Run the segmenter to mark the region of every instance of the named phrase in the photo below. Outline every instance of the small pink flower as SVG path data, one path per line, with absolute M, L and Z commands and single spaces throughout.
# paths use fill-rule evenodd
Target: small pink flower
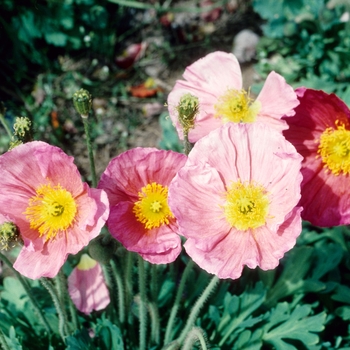
M 77 168 L 73 163 L 73 157 L 68 156 L 60 149 L 42 142 L 35 141 L 18 146 L 4 154 L 0 158 L 0 212 L 11 217 L 19 229 L 24 245 L 14 265 L 15 269 L 25 276 L 33 279 L 56 276 L 61 267 L 67 259 L 68 254 L 75 254 L 88 244 L 90 240 L 98 235 L 108 217 L 109 209 L 108 199 L 105 192 L 97 189 L 90 188 L 87 184 L 82 182 Z
M 119 241 L 130 251 L 136 252 L 149 262 L 157 264 L 161 264 L 173 262 L 181 252 L 181 240 L 177 233 L 178 229 L 177 222 L 168 205 L 168 185 L 187 159 L 185 155 L 170 151 L 158 150 L 154 148 L 136 148 L 125 152 L 111 160 L 105 171 L 102 175 L 98 187 L 106 191 L 111 205 L 111 212 L 107 224 L 112 236 Z
M 287 84 L 284 78 L 275 72 L 269 74 L 260 93 L 255 101 L 250 98 L 249 93 L 242 89 L 242 76 L 240 67 L 236 58 L 233 54 L 218 51 L 207 55 L 186 68 L 184 75 L 185 80 L 178 80 L 168 97 L 168 103 L 170 116 L 177 129 L 180 138 L 183 139 L 183 133 L 178 118 L 177 107 L 182 96 L 189 93 L 199 98 L 199 112 L 196 118 L 195 127 L 189 131 L 189 141 L 194 143 L 211 131 L 230 121 L 237 123 L 252 123 L 258 120 L 267 124 L 280 131 L 287 128 L 286 122 L 280 119 L 284 116 L 291 116 L 295 114 L 294 109 L 299 103 L 293 88 Z
M 350 224 L 350 196 L 349 187 L 350 165 L 350 111 L 346 104 L 335 95 L 312 89 L 300 88 L 296 90 L 301 104 L 296 109 L 295 117 L 286 119 L 290 128 L 284 132 L 285 137 L 295 146 L 297 150 L 304 158 L 302 165 L 303 180 L 301 186 L 301 196 L 300 204 L 304 207 L 302 218 L 318 226 L 325 227 Z
M 278 132 L 262 123 L 248 124 L 228 123 L 197 142 L 189 155 L 188 160 L 169 186 L 169 204 L 172 211 L 177 218 L 181 234 L 187 238 L 184 247 L 193 260 L 203 269 L 220 277 L 236 279 L 241 276 L 243 265 L 253 268 L 259 267 L 264 270 L 275 268 L 285 253 L 293 247 L 301 231 L 300 208 L 296 206 L 300 198 L 300 183 L 302 179 L 300 172 L 302 158 L 291 144 Z
M 78 310 L 86 314 L 90 314 L 94 310 L 96 311 L 104 309 L 110 302 L 109 292 L 104 279 L 101 267 L 98 262 L 89 257 L 87 254 L 83 254 L 78 265 L 73 270 L 68 279 L 68 289 L 71 299 Z

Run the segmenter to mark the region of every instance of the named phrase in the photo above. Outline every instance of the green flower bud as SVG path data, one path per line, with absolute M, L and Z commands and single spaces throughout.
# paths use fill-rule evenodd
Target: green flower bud
M 88 252 L 91 257 L 92 258 L 102 264 L 107 264 L 110 260 L 115 252 L 118 244 L 116 240 L 112 236 L 108 234 L 101 234 L 92 240 L 91 240 L 88 246 Z
M 183 127 L 184 133 L 188 133 L 190 129 L 194 128 L 196 115 L 198 114 L 199 110 L 199 99 L 195 96 L 189 93 L 182 96 L 176 109 L 178 113 L 179 121 L 182 127 Z
M 16 244 L 17 243 L 22 241 L 20 237 L 19 229 L 18 228 L 13 222 L 6 222 L 0 225 L 0 250 L 8 250 L 9 248 L 13 248 Z
M 90 111 L 92 107 L 92 97 L 90 93 L 86 90 L 85 89 L 81 89 L 79 90 L 73 94 L 73 102 L 74 106 L 77 111 L 83 118 L 87 118 Z
M 14 126 L 13 125 L 14 131 L 14 135 L 16 135 L 20 140 L 29 141 L 32 139 L 32 123 L 28 117 L 16 117 L 16 120 Z

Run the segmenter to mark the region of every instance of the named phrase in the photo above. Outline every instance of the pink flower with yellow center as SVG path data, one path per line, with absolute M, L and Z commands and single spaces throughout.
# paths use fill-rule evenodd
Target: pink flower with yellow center
M 346 104 L 335 95 L 312 89 L 300 88 L 296 90 L 301 104 L 296 109 L 296 116 L 288 119 L 289 129 L 284 132 L 285 137 L 295 146 L 297 150 L 304 158 L 302 165 L 303 180 L 301 187 L 302 196 L 299 204 L 304 207 L 302 218 L 318 226 L 325 227 L 350 224 L 350 199 L 349 190 L 350 168 L 350 111 Z
M 194 128 L 189 131 L 189 141 L 194 143 L 211 131 L 228 122 L 241 123 L 252 123 L 260 121 L 265 123 L 280 131 L 287 128 L 286 122 L 280 119 L 284 116 L 291 116 L 295 114 L 294 109 L 299 103 L 293 88 L 287 84 L 284 78 L 275 72 L 269 74 L 259 95 L 254 101 L 249 92 L 242 89 L 242 75 L 238 61 L 233 54 L 218 51 L 207 55 L 186 68 L 183 76 L 186 80 L 178 80 L 168 97 L 168 103 L 169 113 L 181 139 L 183 139 L 183 131 L 179 118 L 178 107 L 182 97 L 190 94 L 199 99 L 199 106 L 195 121 Z
M 82 254 L 79 264 L 74 268 L 68 279 L 68 289 L 71 299 L 78 310 L 86 314 L 90 314 L 93 310 L 97 311 L 106 308 L 110 301 L 109 292 L 104 279 L 101 267 L 97 261 L 91 258 L 86 254 Z
M 112 236 L 124 245 L 127 250 L 136 252 L 149 262 L 157 264 L 161 264 L 173 262 L 181 252 L 181 240 L 177 233 L 178 229 L 176 220 L 168 205 L 168 185 L 187 159 L 185 155 L 171 151 L 160 150 L 153 148 L 136 148 L 125 152 L 111 160 L 105 171 L 102 175 L 98 187 L 106 191 L 111 205 L 111 212 L 107 224 Z
M 197 142 L 189 155 L 188 160 L 169 186 L 169 207 L 177 218 L 181 234 L 187 238 L 184 247 L 193 260 L 203 269 L 222 278 L 240 278 L 244 264 L 250 268 L 259 267 L 264 270 L 275 268 L 285 253 L 293 247 L 301 231 L 300 207 L 296 207 L 300 197 L 300 183 L 302 179 L 300 171 L 302 157 L 298 154 L 293 146 L 277 131 L 261 123 L 249 124 L 240 124 L 228 123 Z
M 73 157 L 68 156 L 60 149 L 42 142 L 36 141 L 17 146 L 0 157 L 0 212 L 14 219 L 22 238 L 24 245 L 13 266 L 23 275 L 33 279 L 56 276 L 69 254 L 76 254 L 93 238 L 97 236 L 107 220 L 109 212 L 109 205 L 106 193 L 102 190 L 90 188 L 87 184 L 82 182 L 77 168 L 73 163 Z

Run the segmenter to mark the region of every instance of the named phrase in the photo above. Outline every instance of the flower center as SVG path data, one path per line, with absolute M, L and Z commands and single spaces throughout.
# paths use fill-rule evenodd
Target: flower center
M 340 124 L 340 122 L 336 120 L 336 125 L 337 129 L 335 130 L 331 127 L 326 129 L 322 134 L 320 138 L 320 142 L 318 150 L 324 164 L 324 167 L 328 168 L 333 174 L 337 176 L 342 172 L 344 175 L 350 173 L 350 131 L 345 128 L 344 124 Z
M 216 112 L 215 117 L 221 117 L 224 122 L 247 123 L 251 123 L 255 122 L 257 116 L 261 108 L 261 103 L 258 101 L 253 101 L 249 96 L 249 92 L 247 92 L 243 89 L 239 90 L 232 89 L 228 89 L 225 94 L 219 97 L 217 102 L 214 107 Z
M 228 189 L 226 193 L 226 201 L 224 208 L 225 217 L 232 227 L 234 227 L 239 230 L 255 229 L 265 224 L 268 213 L 269 205 L 269 199 L 266 190 L 262 186 L 251 183 L 244 184 L 239 181 L 233 183 Z
M 169 224 L 169 219 L 174 217 L 169 207 L 167 202 L 168 194 L 168 188 L 154 182 L 145 186 L 144 186 L 138 194 L 139 196 L 139 201 L 135 202 L 133 209 L 134 214 L 139 222 L 143 223 L 146 229 L 152 229 L 160 226 L 164 224 Z
M 41 185 L 36 191 L 36 195 L 30 198 L 28 205 L 24 213 L 29 221 L 31 229 L 36 229 L 40 232 L 40 237 L 44 235 L 46 236 L 46 240 L 52 239 L 60 232 L 66 231 L 74 221 L 77 211 L 76 203 L 70 192 L 66 190 L 59 185 L 55 186 L 47 185 Z

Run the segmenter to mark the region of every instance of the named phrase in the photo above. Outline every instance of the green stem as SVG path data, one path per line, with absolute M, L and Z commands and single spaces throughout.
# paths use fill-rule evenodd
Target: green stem
M 119 320 L 122 325 L 125 321 L 125 303 L 124 292 L 124 288 L 121 275 L 117 267 L 115 262 L 112 258 L 111 263 L 111 265 L 118 291 L 118 300 L 119 316 Z
M 139 346 L 139 350 L 146 350 L 146 331 L 147 327 L 146 320 L 146 302 L 147 304 L 146 297 L 146 287 L 145 282 L 146 280 L 144 262 L 142 257 L 138 255 L 139 289 L 140 297 L 139 314 L 140 330 Z
M 217 276 L 213 276 L 213 277 L 208 285 L 205 289 L 202 294 L 198 299 L 193 307 L 189 316 L 185 327 L 180 335 L 178 339 L 179 343 L 182 344 L 183 342 L 190 330 L 193 326 L 196 319 L 201 309 L 204 305 L 204 304 L 207 300 L 218 284 L 220 280 Z
M 160 333 L 160 327 L 159 316 L 158 307 L 157 303 L 153 302 L 147 304 L 151 322 L 151 340 L 158 345 L 159 345 Z
M 184 151 L 185 155 L 187 155 L 188 156 L 192 148 L 192 145 L 189 140 L 188 136 L 188 132 L 184 132 Z
M 194 264 L 193 260 L 189 260 L 188 264 L 186 266 L 182 275 L 180 283 L 177 292 L 173 306 L 169 317 L 164 340 L 164 345 L 169 343 L 170 340 L 171 342 L 171 331 L 173 331 L 174 327 L 175 318 L 180 305 L 181 298 L 182 298 L 185 285 L 187 279 L 192 268 L 193 268 Z
M 183 345 L 182 350 L 191 350 L 193 349 L 193 345 L 198 341 L 199 341 L 201 348 L 201 350 L 208 350 L 205 338 L 205 334 L 203 330 L 202 329 L 198 327 L 194 327 L 189 333 L 185 340 Z
M 39 317 L 39 318 L 45 329 L 49 336 L 51 332 L 51 330 L 50 326 L 39 305 L 32 293 L 31 288 L 23 277 L 18 271 L 14 269 L 12 264 L 10 261 L 4 254 L 0 253 L 0 260 L 2 260 L 13 272 L 16 276 L 26 292 Z
M 126 314 L 129 315 L 129 322 L 131 325 L 132 321 L 131 323 L 132 312 L 129 312 L 129 311 L 131 307 L 131 303 L 133 295 L 132 280 L 132 269 L 134 262 L 134 254 L 131 252 L 127 251 L 126 254 L 127 254 L 126 259 L 126 265 L 124 279 L 125 277 L 125 298 Z
M 0 120 L 7 133 L 10 138 L 11 140 L 13 136 L 13 135 L 5 119 L 4 115 L 0 112 Z M 1 105 L 0 107 L 1 109 Z
M 96 188 L 97 186 L 97 180 L 95 166 L 93 151 L 92 143 L 90 133 L 88 118 L 84 117 L 83 116 L 83 121 L 86 138 L 86 143 L 88 151 L 89 160 L 91 173 L 92 181 L 92 186 Z
M 64 343 L 65 343 L 65 338 L 68 334 L 67 320 L 66 319 L 64 313 L 60 304 L 60 302 L 53 285 L 52 284 L 50 280 L 44 277 L 40 279 L 40 281 L 43 286 L 49 293 L 52 299 L 56 309 L 59 319 L 59 332 Z
M 2 349 L 5 350 L 11 350 L 11 349 L 8 345 L 4 334 L 2 330 L 1 329 L 0 327 L 0 344 Z
M 66 277 L 62 271 L 60 271 L 55 279 L 57 283 L 57 292 L 60 302 L 61 305 L 65 305 L 68 303 L 69 308 L 72 321 L 73 322 L 74 330 L 72 333 L 79 328 L 77 315 L 76 310 L 69 296 L 68 295 L 68 288 L 67 281 Z M 68 319 L 68 317 L 65 309 L 63 309 L 64 315 L 65 313 L 65 318 Z

